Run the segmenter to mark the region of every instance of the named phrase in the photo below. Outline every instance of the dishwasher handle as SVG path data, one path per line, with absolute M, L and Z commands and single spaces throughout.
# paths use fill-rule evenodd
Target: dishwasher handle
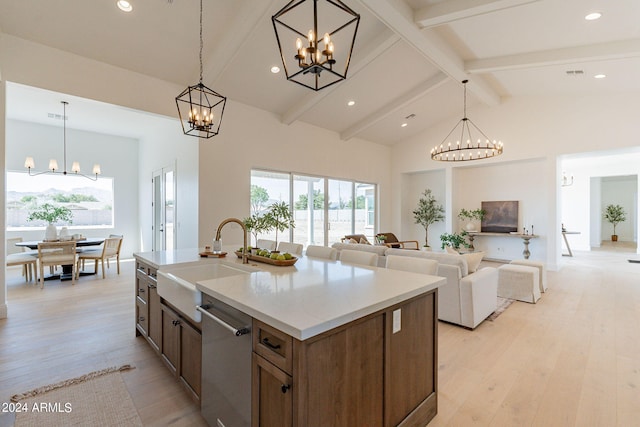
M 246 327 L 237 328 L 227 322 L 212 314 L 207 310 L 213 307 L 211 305 L 202 305 L 195 308 L 204 315 L 211 319 L 231 332 L 236 336 L 241 336 L 250 333 L 250 329 Z

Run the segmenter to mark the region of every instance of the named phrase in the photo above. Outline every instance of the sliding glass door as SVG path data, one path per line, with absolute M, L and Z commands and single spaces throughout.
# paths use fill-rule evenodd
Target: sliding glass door
M 295 220 L 295 228 L 278 236 L 278 241 L 290 241 L 305 245 L 330 245 L 340 241 L 347 234 L 364 234 L 372 243 L 376 228 L 376 185 L 332 178 L 290 173 L 256 170 L 252 170 L 251 183 L 251 214 L 264 214 L 272 203 L 283 200 L 289 204 Z M 275 239 L 275 233 L 260 233 L 259 239 Z

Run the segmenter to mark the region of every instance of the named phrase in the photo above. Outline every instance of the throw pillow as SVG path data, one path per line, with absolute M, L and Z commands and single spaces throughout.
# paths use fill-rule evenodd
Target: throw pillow
M 481 262 L 484 255 L 484 252 L 470 252 L 461 255 L 465 257 L 468 265 L 468 269 L 469 273 L 473 273 L 476 272 Z
M 352 238 L 350 238 L 348 242 L 349 243 L 358 243 L 358 241 Z
M 446 253 L 452 254 L 459 255 L 459 252 L 454 249 L 453 248 L 449 246 L 445 246 L 445 249 Z
M 371 244 L 364 238 L 360 238 L 360 239 L 359 243 L 362 244 Z

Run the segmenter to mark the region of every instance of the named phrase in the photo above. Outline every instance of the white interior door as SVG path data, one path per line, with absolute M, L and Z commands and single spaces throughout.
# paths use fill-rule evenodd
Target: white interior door
M 152 181 L 153 226 L 153 250 L 157 251 L 177 248 L 176 229 L 175 223 L 176 203 L 176 196 L 175 192 L 176 184 L 176 179 L 175 166 L 169 166 L 153 172 Z

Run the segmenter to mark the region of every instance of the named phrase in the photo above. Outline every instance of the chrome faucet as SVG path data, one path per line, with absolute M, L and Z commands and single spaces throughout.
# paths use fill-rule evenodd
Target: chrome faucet
M 240 225 L 243 231 L 243 243 L 242 264 L 249 264 L 248 257 L 247 232 L 247 230 L 244 224 L 240 219 L 234 218 L 227 218 L 221 222 L 216 231 L 215 240 L 219 241 L 221 237 L 221 231 L 224 226 L 229 223 L 232 222 L 236 223 Z

